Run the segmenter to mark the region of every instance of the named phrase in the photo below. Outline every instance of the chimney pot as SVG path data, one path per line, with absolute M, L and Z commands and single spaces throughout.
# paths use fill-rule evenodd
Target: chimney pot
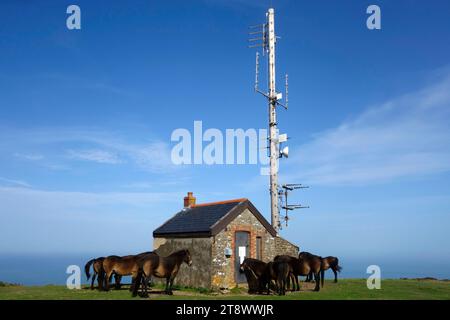
M 196 199 L 193 195 L 193 192 L 189 192 L 188 191 L 187 196 L 184 197 L 184 207 L 187 208 L 195 205 L 196 203 Z

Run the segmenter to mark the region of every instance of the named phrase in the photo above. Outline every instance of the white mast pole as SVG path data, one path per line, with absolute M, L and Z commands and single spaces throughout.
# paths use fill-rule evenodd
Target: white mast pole
M 268 44 L 269 94 L 269 130 L 270 152 L 270 187 L 271 209 L 271 223 L 275 230 L 278 232 L 280 226 L 278 200 L 278 162 L 279 156 L 277 132 L 276 113 L 276 103 L 277 99 L 276 84 L 275 61 L 275 45 L 276 41 L 275 28 L 274 9 L 270 8 L 267 13 Z

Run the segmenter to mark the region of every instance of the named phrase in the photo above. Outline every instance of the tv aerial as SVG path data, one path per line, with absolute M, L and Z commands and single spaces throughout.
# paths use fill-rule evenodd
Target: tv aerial
M 283 218 L 286 227 L 288 226 L 288 222 L 290 219 L 289 215 L 289 211 L 292 211 L 298 209 L 302 209 L 309 208 L 309 206 L 304 206 L 300 204 L 289 204 L 288 201 L 288 197 L 289 193 L 297 189 L 302 189 L 309 188 L 309 186 L 305 186 L 301 184 L 284 184 L 279 187 L 278 193 L 280 205 L 280 208 L 285 210 L 285 214 Z

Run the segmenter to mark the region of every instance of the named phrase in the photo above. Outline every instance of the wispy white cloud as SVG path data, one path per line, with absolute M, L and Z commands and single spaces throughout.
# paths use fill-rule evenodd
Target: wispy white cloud
M 0 177 L 0 181 L 7 183 L 9 185 L 17 186 L 21 187 L 25 187 L 27 188 L 32 186 L 28 183 L 22 180 L 11 179 L 3 178 L 5 177 Z
M 118 164 L 122 163 L 121 159 L 119 158 L 117 154 L 103 150 L 68 150 L 67 153 L 68 157 L 72 159 L 97 162 L 97 163 L 114 164 Z
M 29 154 L 17 151 L 14 156 L 29 160 L 44 160 L 40 165 L 50 168 L 67 168 L 70 163 L 66 160 L 75 159 L 106 164 L 116 164 L 125 163 L 136 166 L 142 170 L 153 173 L 168 173 L 177 171 L 180 167 L 173 164 L 170 157 L 170 143 L 157 139 L 151 139 L 144 141 L 127 137 L 114 132 L 101 129 L 67 128 L 51 127 L 53 128 L 35 128 L 28 130 L 20 130 L 8 128 L 3 128 L 3 136 L 11 135 L 10 139 L 0 140 L 0 149 L 10 153 L 15 149 L 25 150 L 27 149 L 42 150 L 42 159 L 36 154 Z
M 297 151 L 287 163 L 290 180 L 295 179 L 312 184 L 331 185 L 354 184 L 366 184 L 389 181 L 400 178 L 440 173 L 450 171 L 450 72 L 438 81 L 421 90 L 404 95 L 368 109 L 354 119 L 346 121 L 339 126 L 315 135 L 310 143 L 293 148 Z
M 172 163 L 170 155 L 170 146 L 166 143 L 159 141 L 156 142 L 152 142 L 145 146 L 130 148 L 131 156 L 135 159 L 136 163 L 142 167 L 152 171 L 164 170 L 169 168 L 174 169 L 177 167 Z
M 31 161 L 38 161 L 44 159 L 44 156 L 40 154 L 27 154 L 15 153 L 14 155 L 15 157 Z

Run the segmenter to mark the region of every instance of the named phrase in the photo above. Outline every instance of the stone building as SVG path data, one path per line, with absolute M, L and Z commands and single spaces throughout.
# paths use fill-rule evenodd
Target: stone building
M 191 267 L 183 264 L 175 281 L 176 284 L 194 287 L 200 287 L 212 289 L 231 288 L 246 282 L 245 276 L 239 272 L 239 266 L 245 257 L 255 258 L 268 262 L 278 254 L 298 255 L 298 247 L 278 236 L 275 230 L 249 200 L 245 198 L 211 203 L 196 204 L 195 198 L 190 191 L 184 199 L 184 208 L 154 231 L 154 249 L 158 254 L 165 256 L 177 250 L 184 249 L 190 249 L 193 262 Z

